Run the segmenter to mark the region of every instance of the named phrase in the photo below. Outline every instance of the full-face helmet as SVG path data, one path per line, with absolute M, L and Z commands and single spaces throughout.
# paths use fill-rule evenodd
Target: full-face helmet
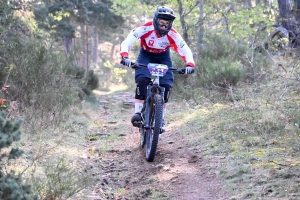
M 153 25 L 157 34 L 161 36 L 161 37 L 165 35 L 171 30 L 173 21 L 176 17 L 175 18 L 174 12 L 172 9 L 165 7 L 159 7 L 155 12 L 153 20 Z M 164 23 L 160 21 L 168 21 L 168 23 Z M 166 28 L 163 28 L 164 27 Z

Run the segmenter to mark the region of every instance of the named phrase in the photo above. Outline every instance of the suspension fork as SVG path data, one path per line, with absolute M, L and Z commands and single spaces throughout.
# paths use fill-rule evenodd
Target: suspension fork
M 148 86 L 147 89 L 147 97 L 145 101 L 145 118 L 144 125 L 145 129 L 148 129 L 152 127 L 149 126 L 150 116 L 149 117 L 150 110 L 150 106 L 152 94 L 151 90 L 153 86 L 151 85 L 152 86 Z
M 165 88 L 164 87 L 158 86 L 160 90 L 160 95 L 162 96 L 163 102 L 164 104 L 165 100 L 164 101 Z
M 148 86 L 147 91 L 147 97 L 145 101 L 145 118 L 144 125 L 145 129 L 149 129 L 151 128 L 149 124 L 150 122 L 150 114 L 149 116 L 151 104 L 153 96 L 156 93 L 152 92 L 152 90 L 153 87 L 157 87 L 159 89 L 159 93 L 162 97 L 163 98 L 163 102 L 164 102 L 164 98 L 165 88 L 157 85 L 150 85 L 152 86 Z
M 165 88 L 160 86 L 159 85 L 160 90 L 160 94 L 162 98 L 163 102 L 163 107 L 164 109 L 165 98 L 164 100 Z M 163 122 L 163 114 L 162 112 L 162 116 L 161 114 L 162 118 L 161 122 Z M 161 126 L 162 128 L 162 123 Z M 163 110 L 161 111 L 163 112 Z

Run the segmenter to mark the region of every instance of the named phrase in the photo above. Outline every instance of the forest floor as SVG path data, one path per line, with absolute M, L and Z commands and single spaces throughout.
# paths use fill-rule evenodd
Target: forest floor
M 139 130 L 131 125 L 130 120 L 133 113 L 133 94 L 129 92 L 122 92 L 110 95 L 106 94 L 97 97 L 100 102 L 100 107 L 89 109 L 83 112 L 92 122 L 89 128 L 90 132 L 86 144 L 82 144 L 85 154 L 81 156 L 90 167 L 96 177 L 96 182 L 90 188 L 85 190 L 76 198 L 81 199 L 84 192 L 89 200 L 112 199 L 147 199 L 194 200 L 220 200 L 229 199 L 222 183 L 215 172 L 207 169 L 207 160 L 201 158 L 203 149 L 190 146 L 186 141 L 185 135 L 174 125 L 170 122 L 167 126 L 166 132 L 160 135 L 156 156 L 153 162 L 146 162 L 144 151 L 139 148 Z M 218 162 L 216 159 L 209 162 Z M 172 103 L 168 106 L 171 110 Z

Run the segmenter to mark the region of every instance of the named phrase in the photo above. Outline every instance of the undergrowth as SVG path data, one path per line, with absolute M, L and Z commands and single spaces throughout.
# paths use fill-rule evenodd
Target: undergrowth
M 240 100 L 232 102 L 226 96 L 212 95 L 208 98 L 203 97 L 199 97 L 197 103 L 191 100 L 185 102 L 189 107 L 188 111 L 178 111 L 177 107 L 171 110 L 170 118 L 176 118 L 181 119 L 181 124 L 180 128 L 187 137 L 189 145 L 200 148 L 203 152 L 203 156 L 207 161 L 208 168 L 223 179 L 228 191 L 232 195 L 232 199 L 300 199 L 299 178 L 300 158 L 298 153 L 300 149 L 300 133 L 299 124 L 300 112 L 298 111 L 299 105 L 299 81 L 297 81 L 299 66 L 298 62 L 289 57 L 288 61 L 278 57 L 275 66 L 279 64 L 283 66 L 281 69 L 275 67 L 268 77 L 263 81 L 258 82 L 258 86 L 259 90 L 253 90 L 254 87 L 248 84 L 240 84 L 235 92 L 239 94 Z M 214 159 L 217 162 L 209 162 Z

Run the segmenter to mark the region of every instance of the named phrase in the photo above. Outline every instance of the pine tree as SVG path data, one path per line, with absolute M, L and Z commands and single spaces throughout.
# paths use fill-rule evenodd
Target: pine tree
M 10 147 L 13 142 L 20 140 L 21 133 L 20 128 L 22 120 L 13 121 L 7 118 L 5 112 L 1 111 L 0 114 L 0 173 L 0 199 L 13 200 L 32 200 L 37 199 L 32 190 L 30 185 L 23 183 L 21 175 L 16 174 L 12 171 L 13 172 L 7 172 L 3 170 L 4 162 L 6 160 L 15 159 L 22 155 L 23 151 L 17 148 L 11 148 L 10 153 L 6 154 L 2 152 L 4 148 L 6 149 Z

